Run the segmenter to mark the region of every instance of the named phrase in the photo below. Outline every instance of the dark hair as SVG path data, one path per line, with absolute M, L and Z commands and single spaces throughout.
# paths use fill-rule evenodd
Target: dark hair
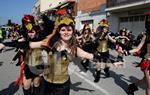
M 62 24 L 58 26 L 56 32 L 58 32 L 59 34 L 59 32 L 62 27 L 66 27 L 71 26 L 73 30 L 73 33 L 75 33 L 75 28 L 73 24 L 72 23 L 68 25 L 64 24 Z
M 145 24 L 146 32 L 150 34 L 150 15 L 148 14 L 146 15 Z
M 119 32 L 119 34 L 121 37 L 123 32 L 125 33 L 125 37 L 127 35 L 126 30 L 125 32 L 122 28 Z
M 66 27 L 71 26 L 73 30 L 73 35 L 69 42 L 68 48 L 69 47 L 71 49 L 71 53 L 76 56 L 77 46 L 77 42 L 75 36 L 75 28 L 73 24 L 72 23 L 68 25 L 64 24 L 59 25 L 56 31 L 57 32 L 56 35 L 58 35 L 57 38 L 59 36 L 60 38 L 60 36 L 59 32 L 62 27 Z

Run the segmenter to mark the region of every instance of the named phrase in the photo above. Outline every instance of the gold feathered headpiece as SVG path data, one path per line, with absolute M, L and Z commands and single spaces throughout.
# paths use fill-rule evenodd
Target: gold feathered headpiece
M 65 16 L 63 17 L 59 18 L 61 17 L 56 17 L 55 24 L 54 23 L 55 26 L 53 32 L 57 32 L 56 31 L 59 25 L 63 24 L 68 25 L 72 25 L 70 24 L 74 25 L 75 24 L 73 20 L 74 19 L 69 18 L 71 17 Z
M 69 25 L 74 25 L 75 24 L 73 20 L 74 19 L 72 19 L 69 17 L 66 16 L 62 18 L 59 23 L 58 26 L 62 24 Z
M 109 27 L 109 25 L 108 20 L 104 19 L 103 19 L 98 23 L 99 25 L 100 26 Z
M 85 24 L 84 29 L 91 29 L 90 25 L 89 24 Z

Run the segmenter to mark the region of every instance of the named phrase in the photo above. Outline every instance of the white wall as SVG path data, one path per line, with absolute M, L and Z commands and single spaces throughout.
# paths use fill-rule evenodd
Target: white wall
M 81 30 L 83 27 L 82 23 L 80 22 L 88 20 L 93 20 L 93 23 L 92 28 L 96 29 L 97 26 L 100 20 L 107 18 L 106 17 L 105 13 L 97 14 L 95 14 L 91 15 L 87 13 L 88 14 L 81 14 L 81 15 L 76 17 L 75 22 L 76 20 L 76 28 L 77 30 Z
M 66 0 L 40 0 L 40 12 L 43 12 L 49 9 L 52 9 L 56 7 L 64 2 L 68 1 Z

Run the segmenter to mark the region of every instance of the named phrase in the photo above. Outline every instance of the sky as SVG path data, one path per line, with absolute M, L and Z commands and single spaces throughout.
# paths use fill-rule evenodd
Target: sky
M 37 0 L 1 0 L 0 5 L 0 25 L 6 24 L 8 21 L 8 19 L 12 19 L 10 20 L 15 23 L 21 24 L 21 18 L 26 14 L 30 14 L 32 13 L 32 9 L 34 5 Z

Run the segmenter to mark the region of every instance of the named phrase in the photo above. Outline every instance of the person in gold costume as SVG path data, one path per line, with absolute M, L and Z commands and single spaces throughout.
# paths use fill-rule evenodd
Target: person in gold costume
M 37 48 L 33 49 L 28 46 L 28 44 L 30 41 L 34 42 L 42 40 L 42 39 L 39 33 L 40 33 L 40 28 L 39 26 L 35 24 L 34 17 L 31 15 L 25 15 L 22 19 L 22 26 L 23 30 L 22 31 L 24 34 L 24 40 L 20 41 L 9 42 L 5 42 L 1 44 L 0 43 L 0 48 L 4 48 L 6 46 L 12 47 L 16 47 L 22 49 L 22 53 L 19 55 L 17 56 L 21 56 L 23 57 L 21 62 L 21 66 L 20 75 L 17 81 L 16 80 L 16 84 L 22 84 L 23 88 L 23 91 L 24 95 L 40 95 L 40 82 L 41 78 L 40 74 L 43 72 L 42 67 L 43 69 L 43 65 L 42 65 L 44 62 L 42 58 L 42 50 L 41 48 Z M 31 85 L 33 82 L 33 86 Z
M 43 95 L 69 95 L 70 89 L 70 77 L 68 73 L 68 66 L 72 60 L 72 58 L 77 56 L 83 58 L 89 59 L 92 60 L 96 60 L 100 59 L 100 56 L 98 55 L 86 52 L 77 46 L 77 44 L 75 36 L 74 37 L 75 29 L 74 21 L 71 17 L 65 16 L 61 18 L 55 29 L 51 35 L 47 36 L 47 38 L 41 41 L 37 42 L 31 42 L 29 45 L 30 48 L 38 48 L 47 47 L 50 49 L 48 53 L 48 63 L 45 68 L 44 70 L 43 77 L 44 78 L 43 83 L 45 86 Z
M 98 28 L 97 26 L 96 35 L 96 39 L 98 44 L 96 52 L 98 55 L 101 55 L 101 59 L 99 59 L 99 62 L 101 63 L 105 63 L 102 65 L 103 64 L 97 64 L 97 67 L 95 73 L 95 77 L 94 82 L 99 82 L 100 78 L 100 74 L 102 69 L 104 69 L 104 70 L 106 77 L 109 77 L 110 76 L 108 63 L 110 63 L 109 56 L 109 39 L 108 35 L 109 31 L 109 24 L 107 20 L 106 19 L 102 19 L 100 22 Z
M 118 54 L 117 61 L 120 62 L 118 61 L 124 62 L 123 56 L 124 56 L 123 52 L 122 51 L 126 49 L 127 51 L 128 48 L 130 39 L 127 37 L 127 29 L 125 28 L 121 29 L 119 32 L 119 37 L 118 35 L 115 39 L 116 41 L 115 45 L 116 43 L 116 50 Z
M 94 45 L 95 38 L 92 33 L 92 30 L 88 23 L 86 23 L 83 28 L 82 31 L 82 35 L 79 37 L 82 38 L 82 49 L 87 52 L 92 53 L 94 52 L 94 48 L 95 44 Z M 85 73 L 88 69 L 89 63 L 90 63 L 88 59 L 83 59 L 81 62 L 82 65 L 85 71 Z

